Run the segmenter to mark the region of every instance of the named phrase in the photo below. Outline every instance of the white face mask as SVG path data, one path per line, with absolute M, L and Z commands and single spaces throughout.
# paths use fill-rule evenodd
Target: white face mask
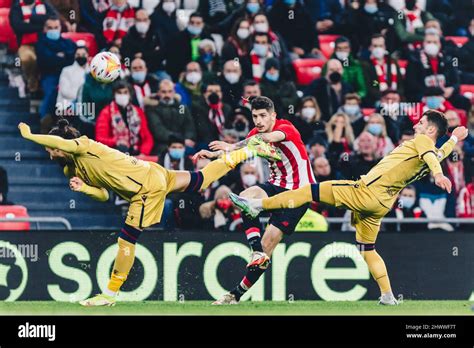
M 136 29 L 138 33 L 143 34 L 147 33 L 149 28 L 150 24 L 149 22 L 137 22 L 135 25 Z
M 164 2 L 162 6 L 164 11 L 168 14 L 172 13 L 176 8 L 176 6 L 175 2 Z
M 399 207 L 403 209 L 404 208 L 410 209 L 414 206 L 415 202 L 415 198 L 414 197 L 400 196 L 399 199 Z
M 128 105 L 130 100 L 130 96 L 127 94 L 116 94 L 115 97 L 115 102 L 120 106 L 124 107 Z
M 376 59 L 380 59 L 384 57 L 385 55 L 386 50 L 384 48 L 380 47 L 376 47 L 372 50 L 372 54 Z
M 256 184 L 257 183 L 257 179 L 256 175 L 252 174 L 246 174 L 242 176 L 242 181 L 245 186 L 250 187 Z
M 340 51 L 336 51 L 335 54 L 338 60 L 343 61 L 345 61 L 349 56 L 349 52 Z
M 266 23 L 257 23 L 253 25 L 255 30 L 255 32 L 268 32 L 269 28 L 269 25 Z
M 428 34 L 432 34 L 439 35 L 439 31 L 438 29 L 434 27 L 430 27 L 425 30 L 425 35 Z
M 186 75 L 186 79 L 189 83 L 194 84 L 196 84 L 200 82 L 202 78 L 202 74 L 199 72 L 191 72 L 187 74 Z
M 308 122 L 312 120 L 316 113 L 316 109 L 312 107 L 303 107 L 301 111 L 302 118 Z
M 424 51 L 425 51 L 427 55 L 431 56 L 435 56 L 439 53 L 439 49 L 438 45 L 433 43 L 429 43 L 424 45 Z
M 240 78 L 239 74 L 237 73 L 225 73 L 224 76 L 227 81 L 231 84 L 234 84 L 238 82 Z
M 245 28 L 239 28 L 236 33 L 239 38 L 243 40 L 247 39 L 250 35 L 250 30 Z

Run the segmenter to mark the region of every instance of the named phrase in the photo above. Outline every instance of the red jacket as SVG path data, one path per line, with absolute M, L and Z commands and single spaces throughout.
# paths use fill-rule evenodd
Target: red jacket
M 117 147 L 117 140 L 114 136 L 112 124 L 111 105 L 113 102 L 102 109 L 98 117 L 96 123 L 96 140 L 110 147 Z M 140 119 L 140 123 L 138 149 L 140 153 L 147 155 L 151 153 L 154 145 L 154 141 L 148 127 L 147 119 L 143 111 L 139 108 L 132 105 Z

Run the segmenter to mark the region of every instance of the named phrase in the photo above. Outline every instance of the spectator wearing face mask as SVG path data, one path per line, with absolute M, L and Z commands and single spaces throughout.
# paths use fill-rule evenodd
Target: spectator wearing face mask
M 115 43 L 119 46 L 121 45 L 122 39 L 127 33 L 130 28 L 134 25 L 135 19 L 135 10 L 129 6 L 126 0 L 112 0 L 112 4 L 110 8 L 106 13 L 103 23 L 103 35 L 107 44 Z
M 330 59 L 338 59 L 344 67 L 342 76 L 342 80 L 353 87 L 354 92 L 358 94 L 360 98 L 364 99 L 367 94 L 367 90 L 366 83 L 360 61 L 353 56 L 351 50 L 351 43 L 347 37 L 341 36 L 335 40 L 335 50 Z M 326 72 L 326 64 L 321 71 L 323 76 Z
M 190 16 L 186 29 L 178 33 L 168 41 L 164 49 L 164 58 L 166 61 L 166 70 L 175 81 L 178 80 L 179 74 L 184 70 L 187 63 L 191 61 L 200 61 L 200 51 L 199 46 L 201 42 L 206 39 L 212 40 L 212 39 L 205 29 L 205 24 L 202 15 L 196 12 Z
M 172 136 L 183 138 L 187 147 L 192 148 L 195 146 L 196 132 L 193 118 L 188 107 L 180 103 L 180 96 L 175 92 L 173 82 L 169 80 L 162 80 L 159 84 L 159 88 L 157 94 L 158 100 L 151 100 L 145 107 L 145 111 L 155 143 L 154 153 L 162 153 L 168 146 L 169 141 Z
M 56 102 L 56 112 L 67 116 L 68 110 L 72 111 L 71 109 L 72 104 L 76 99 L 79 91 L 85 81 L 86 75 L 89 69 L 87 64 L 88 58 L 88 51 L 86 47 L 77 47 L 75 53 L 74 58 L 75 60 L 73 64 L 62 69 L 59 79 L 58 90 L 58 96 Z
M 423 44 L 423 50 L 421 50 L 409 60 L 406 76 L 406 81 L 409 81 L 406 86 L 406 95 L 408 100 L 414 102 L 419 102 L 426 93 L 426 90 L 431 87 L 437 87 L 442 89 L 443 93 L 443 97 L 456 107 L 469 111 L 471 105 L 469 100 L 459 94 L 459 72 L 456 66 L 452 64 L 451 57 L 447 57 L 441 50 L 441 44 L 439 36 L 434 34 L 426 34 Z
M 230 61 L 235 62 L 241 66 L 241 74 L 246 78 L 252 78 L 251 65 L 248 56 L 252 42 L 250 22 L 244 18 L 240 18 L 234 25 L 227 40 L 223 45 L 221 57 L 222 61 L 226 63 Z M 224 63 L 224 70 L 226 67 Z
M 424 24 L 429 20 L 433 19 L 433 16 L 428 12 L 422 10 L 417 4 L 417 0 L 405 0 L 405 7 L 394 16 L 394 23 L 393 27 L 396 38 L 396 49 L 403 49 L 403 56 L 407 56 L 409 51 L 414 51 L 422 46 L 424 30 Z
M 203 73 L 203 81 L 205 82 L 217 79 L 218 68 L 219 70 L 217 50 L 214 41 L 209 39 L 205 39 L 200 42 L 198 46 L 199 52 L 199 56 L 198 61 L 201 66 Z
M 229 104 L 233 108 L 239 107 L 239 103 L 242 97 L 243 89 L 243 79 L 241 66 L 239 61 L 229 60 L 224 64 L 222 73 L 218 79 L 219 83 L 221 86 L 223 94 L 223 102 Z
M 398 143 L 402 133 L 407 131 L 413 133 L 413 124 L 409 117 L 413 105 L 401 102 L 400 94 L 395 90 L 388 89 L 381 93 L 380 105 L 376 109 L 376 113 L 381 114 L 384 118 L 387 128 L 388 135 L 394 144 Z M 354 125 L 355 130 L 361 129 L 366 125 L 361 123 L 360 128 Z
M 321 120 L 321 114 L 318 103 L 315 98 L 311 96 L 306 96 L 308 97 L 303 97 L 299 103 L 299 107 L 296 113 L 289 118 L 289 119 L 297 129 L 301 136 L 303 143 L 307 144 L 310 139 L 318 135 L 326 137 L 325 130 L 325 122 Z
M 197 136 L 197 149 L 207 148 L 207 146 L 210 142 L 220 138 L 223 134 L 224 129 L 228 127 L 231 117 L 232 110 L 230 106 L 222 102 L 222 91 L 221 87 L 217 82 L 211 82 L 203 86 L 202 96 L 200 101 L 193 110 L 193 113 Z
M 304 6 L 299 1 L 293 0 L 276 0 L 268 13 L 268 17 L 271 27 L 283 37 L 291 54 L 294 59 L 308 57 L 321 57 L 322 53 L 319 49 L 319 44 L 316 29 L 309 13 Z
M 175 86 L 175 92 L 181 96 L 181 103 L 192 109 L 195 104 L 199 101 L 201 97 L 202 77 L 202 70 L 200 65 L 196 62 L 191 62 L 186 65 L 186 69 L 181 75 L 178 82 Z
M 327 156 L 331 163 L 336 163 L 341 156 L 346 157 L 352 152 L 354 140 L 354 136 L 352 128 L 349 117 L 347 115 L 340 113 L 335 113 L 331 118 L 326 125 L 326 133 L 328 138 L 329 148 L 328 146 Z
M 194 170 L 194 166 L 192 161 L 189 157 L 185 155 L 186 149 L 184 139 L 174 135 L 170 135 L 168 142 L 168 147 L 166 151 L 159 155 L 159 164 L 165 168 L 169 170 L 181 170 L 192 171 Z
M 270 48 L 269 37 L 268 33 L 255 33 L 253 40 L 253 45 L 252 49 L 250 53 L 250 59 L 252 66 L 252 77 L 256 82 L 260 82 L 262 78 L 265 71 L 265 64 L 268 58 L 273 58 L 273 54 Z
M 327 121 L 338 109 L 342 104 L 345 94 L 353 92 L 352 86 L 342 81 L 343 67 L 340 61 L 336 59 L 330 59 L 327 64 L 327 70 L 325 76 L 315 80 L 308 86 L 304 92 L 304 96 L 314 96 L 316 99 L 321 110 L 322 120 Z
M 42 103 L 39 110 L 41 121 L 42 132 L 47 133 L 52 125 L 52 118 L 57 97 L 57 89 L 59 81 L 59 77 L 63 68 L 74 63 L 74 57 L 76 49 L 76 45 L 72 40 L 61 38 L 61 27 L 59 19 L 55 16 L 45 21 L 43 32 L 39 37 L 36 47 L 37 60 L 38 68 L 41 74 L 41 85 L 44 95 Z
M 365 174 L 378 163 L 379 159 L 376 155 L 376 140 L 374 136 L 368 132 L 363 132 L 357 139 L 358 148 L 353 153 L 346 157 L 347 156 L 340 157 L 336 166 L 344 178 L 350 180 L 358 180 L 360 176 Z
M 365 101 L 368 105 L 373 105 L 381 98 L 381 94 L 388 89 L 397 91 L 399 95 L 403 96 L 403 80 L 398 63 L 398 62 L 389 55 L 386 49 L 385 38 L 382 34 L 374 34 L 371 39 L 369 49 L 370 55 L 367 60 L 362 61 L 362 67 L 365 78 L 366 87 L 368 92 Z
M 133 155 L 149 155 L 152 151 L 154 144 L 152 136 L 148 127 L 147 118 L 141 109 L 133 105 L 131 101 L 131 90 L 129 84 L 125 81 L 120 80 L 113 85 L 114 100 L 102 110 L 96 122 L 96 140 L 108 146 Z
M 361 119 L 363 116 L 360 105 L 361 103 L 361 99 L 358 94 L 354 93 L 349 93 L 344 96 L 344 103 L 338 110 L 338 112 L 344 113 L 349 116 L 350 119 L 353 124 L 357 121 Z M 357 135 L 361 132 L 357 132 L 355 128 L 354 130 Z
M 162 47 L 166 46 L 180 31 L 183 25 L 182 20 L 176 14 L 177 4 L 175 0 L 162 0 L 158 5 L 153 12 L 150 17 L 152 24 L 152 30 L 155 35 L 159 35 L 162 40 Z
M 263 13 L 264 9 L 259 0 L 245 0 L 241 5 L 233 10 L 231 14 L 218 23 L 214 25 L 214 31 L 219 32 L 224 37 L 228 37 L 234 24 L 240 19 L 244 19 L 252 23 L 257 15 Z
M 143 59 L 151 72 L 160 71 L 164 70 L 164 68 L 161 64 L 160 59 L 162 44 L 162 39 L 151 27 L 151 21 L 148 14 L 145 10 L 142 9 L 135 12 L 135 23 L 129 30 L 123 39 L 121 49 L 123 57 L 130 62 L 137 58 Z
M 211 222 L 211 229 L 214 229 L 224 231 L 228 231 L 231 223 L 240 217 L 240 212 L 232 203 L 228 196 L 231 191 L 229 187 L 222 185 L 216 190 L 213 201 L 202 204 L 199 208 L 200 215 L 203 220 L 207 220 Z
M 275 110 L 280 118 L 288 119 L 290 115 L 294 113 L 294 106 L 298 104 L 299 99 L 295 85 L 293 81 L 286 80 L 281 72 L 281 66 L 279 61 L 275 58 L 268 58 L 265 63 L 265 70 L 260 83 L 262 93 L 273 101 L 275 105 Z
M 245 139 L 251 129 L 251 122 L 248 118 L 248 114 L 241 108 L 237 108 L 234 110 L 234 114 L 231 118 L 232 120 L 231 125 L 233 130 L 234 129 L 237 133 L 238 139 L 241 140 Z
M 336 171 L 332 169 L 330 164 L 327 158 L 323 157 L 317 157 L 313 162 L 313 170 L 317 182 L 322 182 L 330 180 L 338 180 L 342 179 L 342 176 Z
M 411 110 L 410 118 L 413 124 L 415 124 L 419 121 L 421 114 L 427 110 L 432 109 L 443 112 L 445 112 L 448 110 L 455 110 L 454 106 L 448 101 L 444 98 L 442 89 L 437 87 L 431 87 L 426 89 L 425 94 L 421 101 L 420 106 L 420 111 L 416 110 Z
M 422 208 L 417 205 L 417 200 L 416 189 L 413 185 L 409 185 L 403 189 L 400 193 L 397 201 L 391 211 L 387 215 L 387 217 L 396 218 L 402 222 L 406 218 L 426 218 L 426 215 Z M 404 232 L 413 231 L 418 231 L 426 228 L 426 224 L 408 224 L 398 223 L 396 224 L 392 223 L 388 224 L 388 222 L 385 226 L 387 230 Z
M 241 192 L 248 188 L 256 185 L 262 182 L 261 177 L 257 163 L 258 159 L 249 162 L 245 162 L 240 165 L 237 172 L 238 174 L 236 178 L 234 178 L 234 183 L 226 183 L 226 180 L 222 181 L 226 184 L 231 188 L 233 192 Z M 226 179 L 227 177 L 223 178 Z
M 133 99 L 132 100 L 134 105 L 139 106 L 143 111 L 148 99 L 157 92 L 158 88 L 158 81 L 154 75 L 148 74 L 148 71 L 146 63 L 143 59 L 139 58 L 135 58 L 131 63 L 131 74 L 128 79 L 128 83 L 129 82 L 134 91 Z
M 369 116 L 367 123 L 364 129 L 375 137 L 376 147 L 376 156 L 380 158 L 383 157 L 389 153 L 394 149 L 394 145 L 391 140 L 388 136 L 385 122 L 384 118 L 379 114 L 375 113 Z M 355 147 L 356 149 L 358 145 L 356 141 Z

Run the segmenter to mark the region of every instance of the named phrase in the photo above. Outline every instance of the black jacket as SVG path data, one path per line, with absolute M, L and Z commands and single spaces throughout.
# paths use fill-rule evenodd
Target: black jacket
M 209 119 L 209 106 L 202 97 L 201 101 L 193 105 L 193 115 L 197 137 L 197 142 L 204 143 L 208 143 L 214 140 L 219 140 L 219 133 L 217 128 Z M 226 104 L 223 104 L 223 109 L 226 126 L 230 123 L 232 110 L 230 106 Z
M 142 53 L 142 58 L 147 64 L 149 71 L 155 71 L 163 68 L 160 63 L 160 58 L 162 38 L 150 28 L 144 38 L 137 31 L 135 26 L 132 26 L 122 40 L 121 53 L 124 59 L 128 58 L 130 63 L 134 58 L 137 53 Z
M 339 171 L 345 179 L 350 180 L 356 180 L 360 179 L 360 176 L 368 173 L 372 167 L 373 167 L 380 161 L 378 160 L 368 161 L 364 159 L 362 155 L 357 153 L 349 155 L 349 159 L 341 159 L 337 166 Z

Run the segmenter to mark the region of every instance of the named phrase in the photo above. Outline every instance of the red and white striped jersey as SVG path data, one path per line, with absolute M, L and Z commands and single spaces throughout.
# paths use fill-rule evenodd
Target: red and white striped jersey
M 271 143 L 282 151 L 282 161 L 269 161 L 270 172 L 269 183 L 287 189 L 297 189 L 302 186 L 316 182 L 305 146 L 298 131 L 290 121 L 277 119 L 272 131 L 282 131 L 285 135 L 285 139 L 279 143 Z M 247 138 L 259 134 L 256 127 L 249 132 Z

